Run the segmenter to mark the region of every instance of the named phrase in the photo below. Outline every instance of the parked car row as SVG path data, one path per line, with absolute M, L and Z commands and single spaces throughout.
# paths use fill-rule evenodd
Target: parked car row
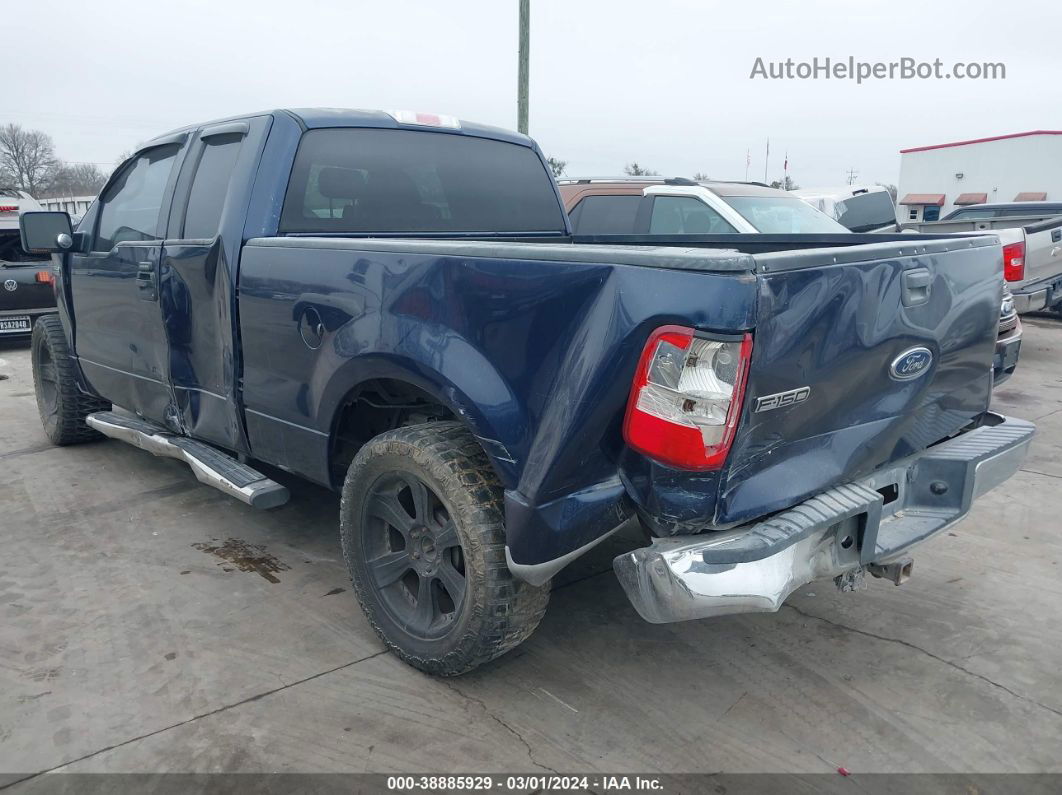
M 257 508 L 281 505 L 288 490 L 255 467 L 257 460 L 338 491 L 341 545 L 360 605 L 383 642 L 411 665 L 436 674 L 457 675 L 508 651 L 529 636 L 545 613 L 551 577 L 634 518 L 653 540 L 614 559 L 615 574 L 637 611 L 650 622 L 664 622 L 777 609 L 795 588 L 824 578 L 851 592 L 866 573 L 900 584 L 912 573 L 911 549 L 963 519 L 974 500 L 1018 471 L 1034 431 L 1033 424 L 989 412 L 1000 309 L 999 242 L 992 236 L 921 235 L 853 233 L 794 197 L 758 185 L 662 181 L 623 195 L 629 232 L 591 232 L 600 182 L 561 185 L 575 219 L 570 219 L 542 152 L 528 137 L 435 114 L 288 109 L 189 126 L 149 141 L 119 167 L 75 231 L 64 213 L 23 213 L 22 245 L 56 257 L 59 311 L 34 325 L 31 357 L 41 419 L 48 437 L 59 446 L 106 436 L 188 463 L 199 480 Z
M 646 235 L 653 236 L 701 234 L 712 235 L 745 234 L 838 234 L 885 231 L 881 222 L 891 216 L 892 232 L 896 231 L 895 210 L 887 189 L 853 188 L 846 197 L 839 192 L 787 192 L 756 183 L 724 182 L 698 182 L 684 178 L 640 178 L 559 179 L 559 188 L 575 234 L 589 236 L 622 235 Z M 994 363 L 995 383 L 1000 384 L 1013 374 L 1019 358 L 1022 332 L 1009 286 L 1005 280 Z M 1013 257 L 1013 247 L 1003 246 L 1004 257 Z M 1013 275 L 1011 267 L 1004 267 L 1005 279 Z
M 603 235 L 754 234 L 845 234 L 848 229 L 789 193 L 757 183 L 711 181 L 699 182 L 683 178 L 637 178 L 560 179 L 558 185 L 576 235 Z
M 901 229 L 932 233 L 990 232 L 998 235 L 1004 247 L 1004 276 L 1013 294 L 1018 312 L 1062 310 L 1062 211 L 1055 205 L 1040 203 L 998 203 L 957 209 L 940 221 L 901 225 Z
M 827 189 L 798 190 L 793 193 L 853 231 L 893 232 L 898 230 L 933 233 L 969 233 L 990 232 L 998 235 L 1004 247 L 1004 277 L 1013 296 L 1018 313 L 1037 311 L 1062 311 L 1062 203 L 1041 201 L 986 203 L 957 208 L 940 220 L 924 222 L 898 222 L 895 207 L 885 186 L 869 185 Z

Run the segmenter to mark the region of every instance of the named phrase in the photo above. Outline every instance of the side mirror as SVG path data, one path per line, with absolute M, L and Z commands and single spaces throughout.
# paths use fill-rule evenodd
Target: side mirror
M 21 213 L 19 221 L 22 248 L 29 253 L 64 253 L 73 247 L 73 232 L 70 218 L 67 212 L 39 211 Z

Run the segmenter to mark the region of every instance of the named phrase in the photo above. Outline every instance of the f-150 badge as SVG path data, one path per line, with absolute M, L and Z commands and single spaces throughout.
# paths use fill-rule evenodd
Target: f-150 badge
M 810 387 L 802 387 L 758 398 L 755 404 L 754 413 L 762 412 L 794 405 L 806 401 L 810 395 Z

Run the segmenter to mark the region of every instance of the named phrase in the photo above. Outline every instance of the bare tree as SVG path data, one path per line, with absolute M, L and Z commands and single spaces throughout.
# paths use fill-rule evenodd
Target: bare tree
M 89 163 L 61 163 L 54 171 L 51 179 L 47 187 L 44 191 L 45 196 L 73 196 L 96 195 L 106 182 L 107 176 L 97 165 Z
M 563 175 L 568 162 L 554 157 L 547 157 L 547 163 L 554 177 L 558 178 Z
M 37 195 L 46 187 L 59 163 L 54 151 L 54 145 L 50 136 L 38 130 L 26 130 L 19 125 L 11 123 L 0 127 L 0 181 L 6 182 L 32 195 Z
M 790 191 L 799 189 L 800 187 L 790 176 L 786 175 L 783 181 L 775 180 L 770 183 L 770 187 Z
M 881 183 L 879 182 L 875 184 L 885 187 L 889 194 L 894 204 L 896 203 L 898 190 L 896 185 L 887 183 Z
M 624 172 L 629 176 L 657 176 L 659 172 L 642 167 L 636 162 L 631 162 L 624 167 Z
M 698 182 L 707 181 L 711 181 L 711 177 L 707 173 L 701 172 L 696 172 L 693 176 L 693 180 Z

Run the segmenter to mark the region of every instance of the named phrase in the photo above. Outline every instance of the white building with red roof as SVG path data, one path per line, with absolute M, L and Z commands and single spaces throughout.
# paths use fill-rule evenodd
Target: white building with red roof
M 957 207 L 975 204 L 1020 201 L 1062 201 L 1062 130 L 1037 130 L 976 139 L 902 149 L 898 196 L 898 216 L 901 222 L 936 220 Z

